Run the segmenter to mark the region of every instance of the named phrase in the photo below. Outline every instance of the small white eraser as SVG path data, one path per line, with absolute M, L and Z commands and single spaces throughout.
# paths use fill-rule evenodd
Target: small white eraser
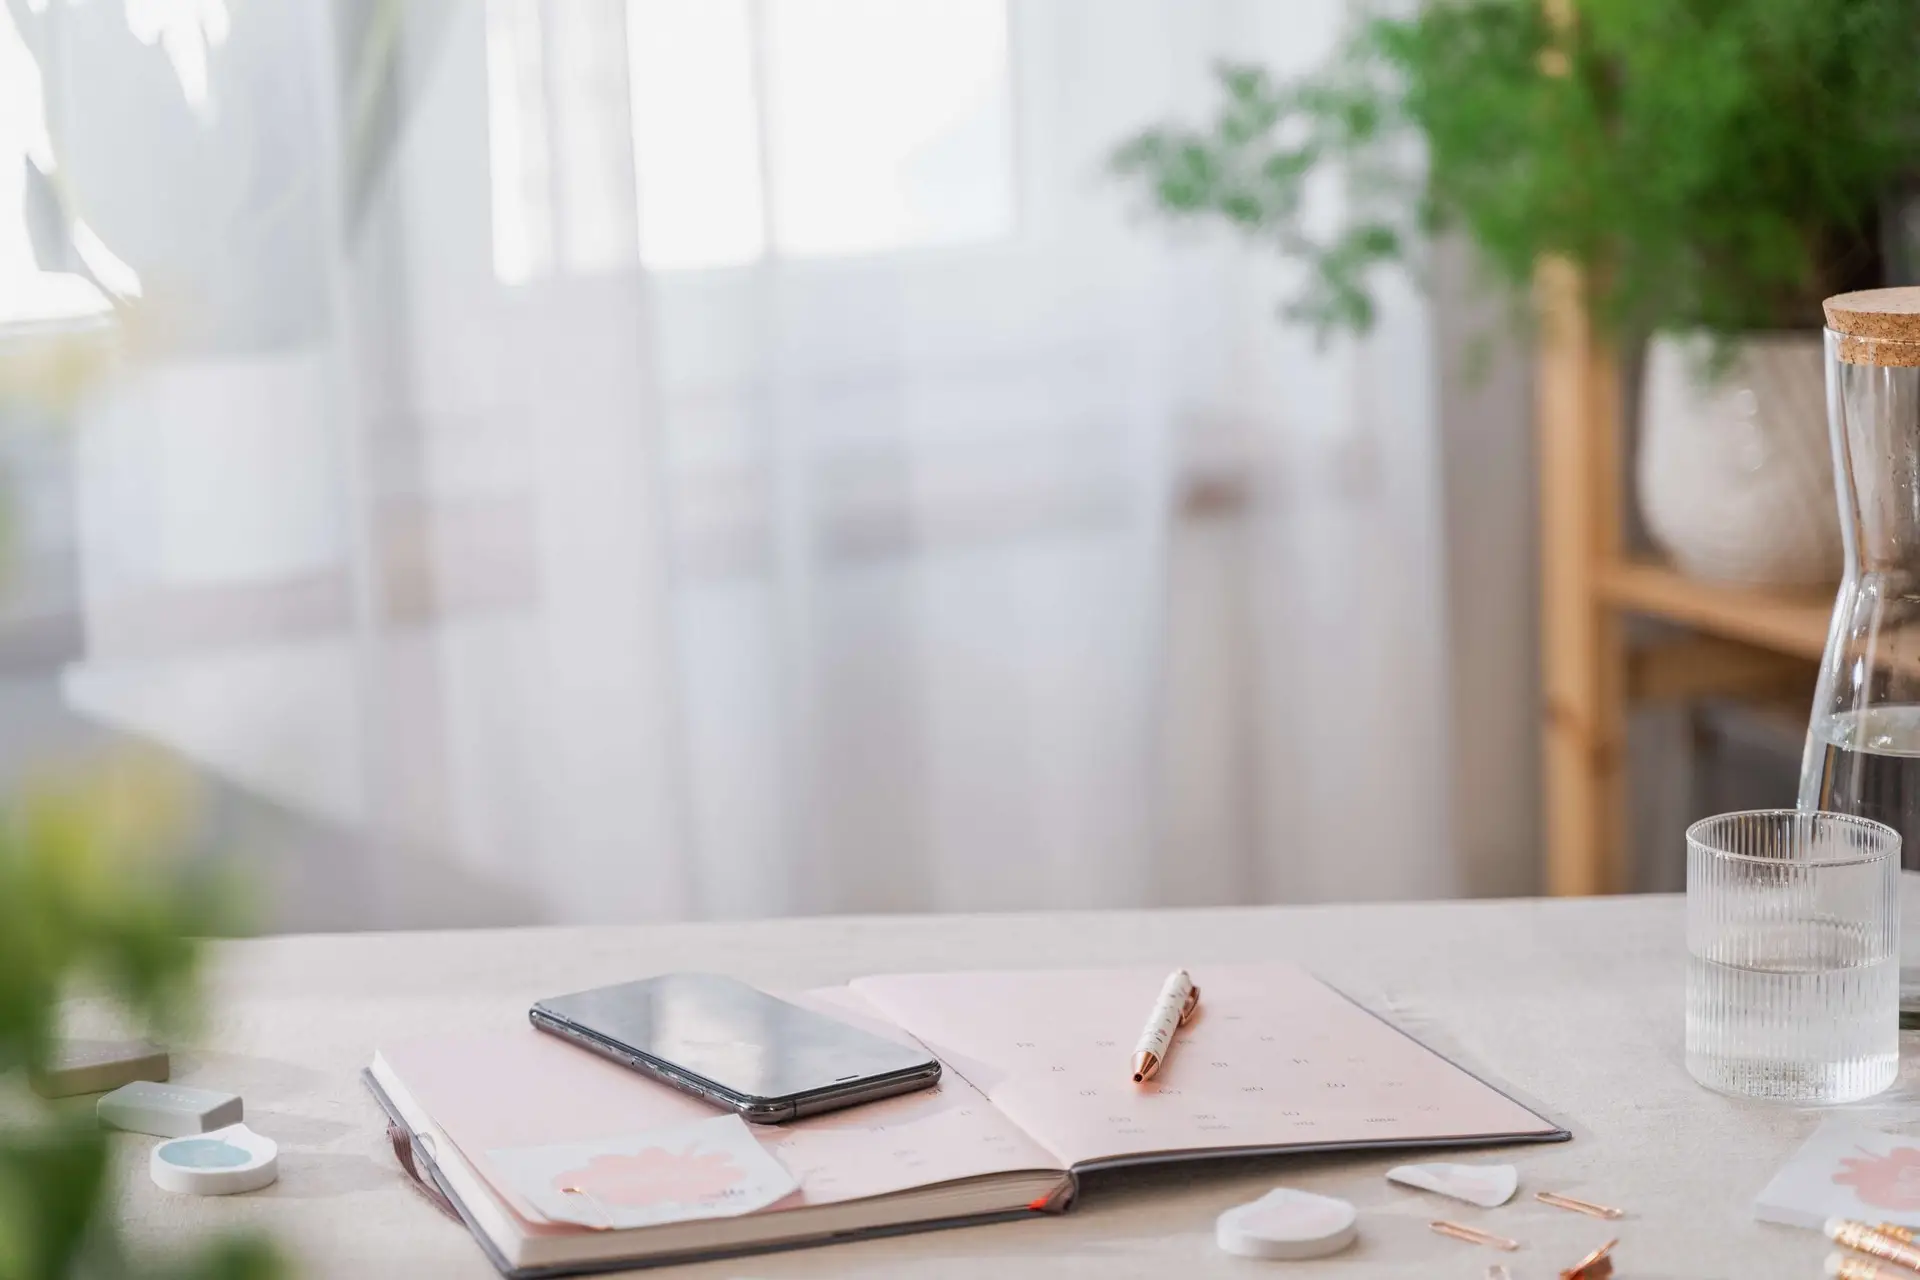
M 173 1138 L 156 1145 L 150 1159 L 150 1177 L 162 1190 L 201 1195 L 224 1195 L 256 1190 L 277 1180 L 277 1144 L 271 1139 L 256 1133 L 241 1123 L 198 1136 Z
M 28 1082 L 34 1091 L 47 1099 L 107 1091 L 137 1080 L 164 1082 L 170 1077 L 170 1059 L 165 1049 L 146 1041 L 73 1040 L 60 1043 L 45 1070 L 34 1074 Z
M 175 1137 L 205 1133 L 239 1123 L 243 1118 L 243 1099 L 235 1094 L 168 1083 L 136 1081 L 99 1097 L 95 1110 L 102 1126 L 163 1137 Z
M 1278 1187 L 1260 1199 L 1225 1211 L 1217 1219 L 1216 1242 L 1223 1251 L 1243 1256 L 1272 1259 L 1300 1260 L 1327 1256 L 1350 1246 L 1357 1237 L 1356 1208 L 1346 1200 Z

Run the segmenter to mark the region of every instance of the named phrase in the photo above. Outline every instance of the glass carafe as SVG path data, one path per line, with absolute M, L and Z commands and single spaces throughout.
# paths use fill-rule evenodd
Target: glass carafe
M 1799 806 L 1869 817 L 1893 827 L 1902 836 L 1902 1014 L 1920 1013 L 1920 287 L 1845 294 L 1826 302 L 1827 403 L 1845 561 L 1815 695 L 1800 781 Z

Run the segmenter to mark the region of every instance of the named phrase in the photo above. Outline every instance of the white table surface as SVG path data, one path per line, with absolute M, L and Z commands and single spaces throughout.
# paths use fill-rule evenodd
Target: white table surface
M 214 1007 L 195 1047 L 175 1047 L 175 1079 L 243 1091 L 249 1123 L 281 1142 L 280 1182 L 251 1196 L 206 1199 L 160 1193 L 143 1173 L 149 1138 L 116 1136 L 124 1163 L 120 1209 L 135 1240 L 168 1245 L 220 1227 L 261 1227 L 281 1239 L 308 1277 L 485 1276 L 493 1272 L 464 1231 L 432 1211 L 403 1181 L 385 1141 L 383 1116 L 356 1076 L 378 1045 L 419 1034 L 519 1022 L 533 998 L 677 968 L 724 970 L 766 987 L 792 989 L 886 971 L 1292 958 L 1387 1012 L 1404 1027 L 1533 1096 L 1576 1134 L 1569 1144 L 1508 1148 L 1521 1173 L 1522 1194 L 1502 1209 L 1480 1210 L 1386 1184 L 1381 1174 L 1405 1154 L 1296 1157 L 1147 1171 L 1091 1182 L 1078 1208 L 1061 1216 L 688 1266 L 660 1274 L 691 1277 L 1154 1277 L 1300 1275 L 1481 1279 L 1490 1260 L 1505 1261 L 1516 1280 L 1551 1276 L 1612 1233 L 1621 1277 L 1816 1277 L 1827 1249 L 1814 1234 L 1753 1222 L 1751 1198 L 1826 1113 L 1723 1098 L 1694 1086 L 1682 1067 L 1682 903 L 1662 898 L 998 916 L 889 917 L 663 926 L 287 937 L 223 944 L 216 950 Z M 1211 1242 L 1215 1214 L 1280 1183 L 1345 1196 L 1361 1207 L 1361 1243 L 1337 1258 L 1309 1263 L 1256 1262 L 1220 1254 Z M 1920 1082 L 1910 1053 L 1899 1085 L 1879 1099 L 1847 1109 L 1868 1125 L 1920 1132 Z M 1526 1242 L 1511 1256 L 1434 1236 L 1425 1225 L 1435 1215 L 1478 1223 Z M 1630 1210 L 1625 1221 L 1607 1224 L 1530 1202 L 1538 1189 L 1560 1190 Z

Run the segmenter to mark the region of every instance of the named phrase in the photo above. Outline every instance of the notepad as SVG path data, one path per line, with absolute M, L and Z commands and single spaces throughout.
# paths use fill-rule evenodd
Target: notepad
M 1219 1156 L 1370 1147 L 1467 1145 L 1566 1139 L 1562 1128 L 1433 1052 L 1301 970 L 1285 966 L 1193 966 L 1206 997 L 1158 1075 L 1143 1087 L 1129 1081 L 1126 1059 L 1141 1015 L 1159 990 L 1165 969 L 990 972 L 875 976 L 789 998 L 885 1035 L 918 1043 L 939 1057 L 945 1070 L 938 1087 L 784 1125 L 754 1127 L 755 1138 L 795 1177 L 800 1190 L 767 1208 L 737 1216 L 609 1231 L 551 1220 L 514 1187 L 492 1152 L 626 1137 L 711 1116 L 713 1107 L 525 1025 L 395 1045 L 376 1054 L 367 1077 L 384 1104 L 417 1139 L 417 1151 L 501 1271 L 514 1277 L 637 1266 L 1066 1209 L 1086 1174 L 1118 1166 Z
M 1827 1118 L 1757 1196 L 1754 1209 L 1756 1219 L 1819 1231 L 1827 1220 L 1835 1218 L 1920 1228 L 1920 1138 L 1876 1131 L 1844 1115 Z

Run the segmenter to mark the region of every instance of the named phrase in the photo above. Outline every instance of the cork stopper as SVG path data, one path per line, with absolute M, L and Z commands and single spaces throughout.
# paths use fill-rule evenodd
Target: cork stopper
M 1920 367 L 1920 287 L 1899 287 L 1852 292 L 1828 298 L 1823 304 L 1828 328 L 1841 337 L 1838 346 L 1840 360 L 1851 364 L 1890 367 Z

